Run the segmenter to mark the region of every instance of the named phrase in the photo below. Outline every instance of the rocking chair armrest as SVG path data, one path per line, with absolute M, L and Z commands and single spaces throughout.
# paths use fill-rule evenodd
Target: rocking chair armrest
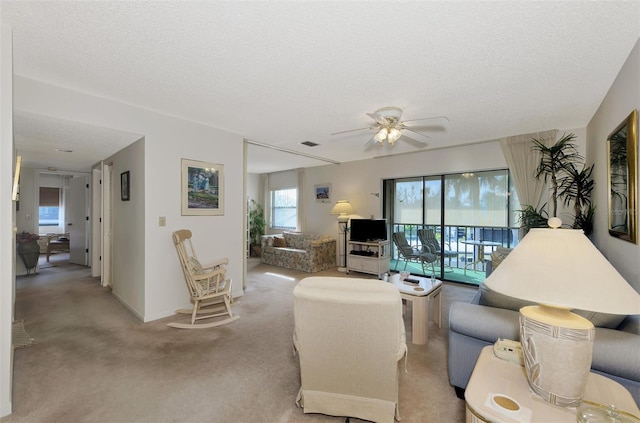
M 206 265 L 208 266 L 203 266 L 203 270 L 215 269 L 223 265 L 228 265 L 229 261 L 228 258 L 224 258 L 216 261 L 211 264 Z
M 219 276 L 224 274 L 227 271 L 224 269 L 214 269 L 213 271 L 200 273 L 194 273 L 191 275 L 194 281 L 199 281 L 216 278 L 217 279 L 221 279 Z

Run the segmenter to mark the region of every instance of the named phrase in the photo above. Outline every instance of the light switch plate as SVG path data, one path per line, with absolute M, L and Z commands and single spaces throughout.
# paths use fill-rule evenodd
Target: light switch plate
M 160 217 L 159 218 L 159 222 L 158 222 L 160 227 L 162 227 L 166 226 L 166 217 L 162 216 Z

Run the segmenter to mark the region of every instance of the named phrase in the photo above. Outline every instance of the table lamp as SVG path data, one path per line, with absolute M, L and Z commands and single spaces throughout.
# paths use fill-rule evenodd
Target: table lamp
M 582 400 L 591 365 L 595 329 L 590 321 L 572 312 L 573 309 L 612 314 L 640 314 L 640 295 L 624 279 L 584 234 L 582 230 L 560 229 L 561 221 L 557 218 L 550 218 L 548 228 L 532 229 L 485 281 L 486 286 L 499 293 L 540 304 L 520 308 L 520 340 L 523 352 L 527 379 L 532 390 L 551 404 L 570 407 L 577 406 Z
M 350 204 L 348 200 L 339 200 L 332 209 L 330 214 L 334 215 L 338 215 L 339 233 L 343 233 L 343 242 L 342 246 L 343 258 L 344 256 L 343 262 L 344 266 L 338 267 L 337 271 L 345 272 L 347 268 L 346 258 L 347 238 L 347 227 L 349 218 L 348 216 L 354 213 L 354 209 Z

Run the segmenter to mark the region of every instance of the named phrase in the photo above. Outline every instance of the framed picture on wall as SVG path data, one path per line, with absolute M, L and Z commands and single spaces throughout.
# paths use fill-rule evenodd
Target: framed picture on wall
M 224 165 L 187 159 L 181 159 L 181 171 L 182 175 L 181 184 L 181 209 L 182 215 L 224 215 Z
M 331 184 L 320 184 L 315 186 L 315 197 L 316 203 L 331 203 Z
M 129 201 L 130 199 L 130 171 L 126 171 L 121 173 L 121 200 L 124 201 Z

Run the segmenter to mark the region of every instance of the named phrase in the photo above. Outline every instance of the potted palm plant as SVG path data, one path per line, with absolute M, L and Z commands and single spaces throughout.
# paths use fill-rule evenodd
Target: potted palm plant
M 579 171 L 572 162 L 565 169 L 566 174 L 561 181 L 559 197 L 564 198 L 564 206 L 569 206 L 573 201 L 574 213 L 574 220 L 573 229 L 583 229 L 585 235 L 590 236 L 593 230 L 593 219 L 595 215 L 595 207 L 591 202 L 591 194 L 594 188 L 595 183 L 591 176 L 594 167 L 593 163 L 590 167 L 583 166 Z
M 567 168 L 572 165 L 585 159 L 578 153 L 576 144 L 573 142 L 575 138 L 575 134 L 566 134 L 553 145 L 549 147 L 546 146 L 543 140 L 531 139 L 534 144 L 533 150 L 538 151 L 541 155 L 540 162 L 535 174 L 536 178 L 544 177 L 544 182 L 551 180 L 552 202 L 553 212 L 552 217 L 557 217 L 558 194 L 560 185 L 559 180 L 563 178 Z
M 264 215 L 264 210 L 261 204 L 252 199 L 250 202 L 249 213 L 249 227 L 250 249 L 250 253 L 252 257 L 261 257 L 261 239 L 265 232 L 266 223 Z
M 541 153 L 541 159 L 535 175 L 536 178 L 544 177 L 545 182 L 551 180 L 553 217 L 557 217 L 557 210 L 558 200 L 563 200 L 564 205 L 568 207 L 573 203 L 574 213 L 574 221 L 572 227 L 576 229 L 582 229 L 587 237 L 593 232 L 593 219 L 595 215 L 595 208 L 591 203 L 590 197 L 594 187 L 594 182 L 591 176 L 594 165 L 588 167 L 584 165 L 584 158 L 580 155 L 574 142 L 575 134 L 571 133 L 560 138 L 554 145 L 547 147 L 542 140 L 533 139 L 534 146 L 533 150 Z M 534 210 L 529 209 L 527 217 L 532 218 Z
M 547 227 L 547 222 L 549 218 L 546 211 L 543 209 L 546 207 L 546 203 L 537 210 L 532 205 L 521 205 L 524 207 L 520 210 L 518 210 L 518 217 L 520 225 L 520 231 L 519 238 L 522 239 L 528 232 L 532 228 L 542 228 Z

